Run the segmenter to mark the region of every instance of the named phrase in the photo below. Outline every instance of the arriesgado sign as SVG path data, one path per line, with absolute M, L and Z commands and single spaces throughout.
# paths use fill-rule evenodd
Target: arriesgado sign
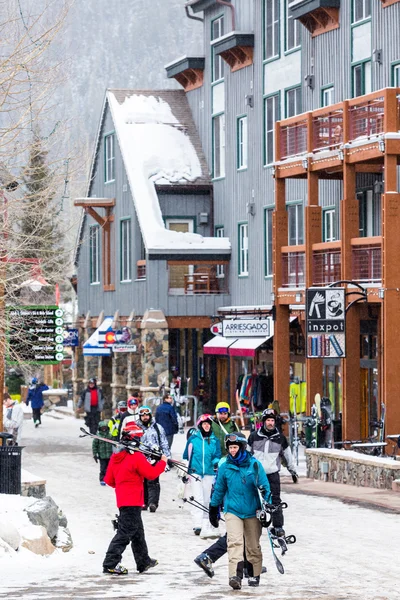
M 230 337 L 241 338 L 245 337 L 249 338 L 254 337 L 268 337 L 272 335 L 271 320 L 270 317 L 266 319 L 239 319 L 231 320 L 227 319 L 222 322 L 222 335 L 225 337 Z

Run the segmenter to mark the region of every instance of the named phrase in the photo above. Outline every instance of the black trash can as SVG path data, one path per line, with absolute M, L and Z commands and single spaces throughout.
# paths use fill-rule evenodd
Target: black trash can
M 4 446 L 0 446 L 0 493 L 9 494 L 14 494 L 21 495 L 21 465 L 22 451 L 23 447 L 17 446 Z M 0 438 L 3 438 L 4 434 L 0 434 Z

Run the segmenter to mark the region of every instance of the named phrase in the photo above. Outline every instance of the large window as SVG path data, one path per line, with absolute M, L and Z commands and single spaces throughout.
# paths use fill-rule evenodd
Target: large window
M 96 284 L 100 283 L 100 228 L 97 224 L 90 227 L 89 232 L 89 249 L 90 271 L 90 284 Z
M 371 0 L 353 0 L 352 13 L 352 22 L 355 23 L 359 21 L 365 20 L 371 16 Z
M 323 242 L 331 242 L 337 240 L 336 227 L 336 212 L 334 208 L 323 209 Z
M 212 123 L 213 133 L 213 178 L 225 177 L 225 115 L 222 114 L 217 116 L 213 117 Z
M 265 164 L 270 164 L 274 162 L 274 146 L 275 124 L 280 117 L 280 94 L 278 93 L 266 98 L 265 99 L 264 109 L 265 113 Z
M 321 107 L 325 107 L 329 106 L 334 103 L 334 86 L 328 86 L 321 89 Z
M 357 197 L 359 202 L 359 237 L 368 237 L 381 235 L 381 193 L 375 193 L 371 188 L 357 193 Z
M 265 217 L 265 276 L 271 276 L 273 273 L 273 228 L 272 224 L 274 207 L 266 208 L 264 213 Z
M 237 119 L 237 169 L 243 169 L 247 168 L 248 164 L 248 125 L 247 116 L 242 116 Z
M 248 276 L 248 253 L 249 255 L 248 246 L 248 223 L 240 223 L 238 227 L 239 239 L 239 257 L 238 272 L 239 276 Z
M 114 134 L 110 134 L 105 137 L 105 183 L 110 182 L 115 180 L 115 138 Z
M 366 94 L 370 93 L 372 88 L 371 81 L 371 61 L 366 61 L 353 66 L 352 69 L 352 81 L 353 97 L 357 97 Z
M 132 276 L 131 261 L 131 252 L 132 248 L 131 239 L 131 220 L 128 218 L 121 220 L 120 228 L 120 276 L 121 282 L 131 281 Z
M 215 237 L 219 238 L 223 238 L 225 236 L 224 227 L 222 226 L 216 226 L 215 229 Z M 222 278 L 225 276 L 224 267 L 223 265 L 217 265 L 216 270 L 216 275 L 218 278 Z
M 302 87 L 298 86 L 285 91 L 285 104 L 286 118 L 294 116 L 302 112 L 301 105 L 301 88 Z
M 300 22 L 296 19 L 294 19 L 289 9 L 290 0 L 285 0 L 286 19 L 285 38 L 285 50 L 288 51 L 294 50 L 299 48 L 301 43 L 301 29 Z
M 295 203 L 287 206 L 288 216 L 288 245 L 302 245 L 304 242 L 304 234 L 303 211 L 303 203 Z
M 278 57 L 280 54 L 280 0 L 264 0 L 264 59 L 267 60 Z
M 212 81 L 214 82 L 223 79 L 224 75 L 223 71 L 224 67 L 224 63 L 222 57 L 214 52 L 214 50 L 212 47 Z M 225 17 L 221 16 L 212 21 L 211 41 L 215 40 L 224 35 L 224 18 Z
M 224 113 L 225 107 L 225 91 L 223 67 L 223 61 L 221 57 L 215 54 L 212 46 L 212 141 L 213 163 L 213 178 L 225 177 L 225 117 Z M 212 21 L 211 30 L 211 40 L 219 39 L 224 33 L 224 17 L 220 16 Z

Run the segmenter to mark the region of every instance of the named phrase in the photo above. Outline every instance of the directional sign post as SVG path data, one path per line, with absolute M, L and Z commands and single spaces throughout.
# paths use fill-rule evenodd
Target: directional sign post
M 59 364 L 63 359 L 64 342 L 63 311 L 57 306 L 21 306 L 7 308 L 7 340 L 8 344 L 7 361 L 11 363 L 46 364 Z
M 306 291 L 306 332 L 307 338 L 306 342 L 307 354 L 307 358 L 345 358 L 345 288 L 308 288 Z

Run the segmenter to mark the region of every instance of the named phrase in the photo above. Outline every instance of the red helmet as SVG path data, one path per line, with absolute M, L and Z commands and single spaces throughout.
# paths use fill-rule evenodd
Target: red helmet
M 144 433 L 142 429 L 133 421 L 128 421 L 124 426 L 122 432 L 122 436 L 133 440 L 142 437 Z
M 139 402 L 137 398 L 133 396 L 132 396 L 128 398 L 127 403 L 128 408 L 135 409 L 139 404 Z
M 211 425 L 213 421 L 212 416 L 213 415 L 207 414 L 202 414 L 198 419 L 196 424 L 198 428 L 200 425 L 200 424 L 206 421 L 210 422 Z

